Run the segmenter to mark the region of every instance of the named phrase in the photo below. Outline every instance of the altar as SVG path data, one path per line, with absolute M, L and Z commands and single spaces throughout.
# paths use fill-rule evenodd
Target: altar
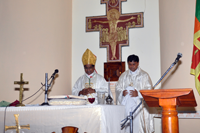
M 8 107 L 6 110 L 6 115 L 5 126 L 15 126 L 16 124 L 14 114 L 19 114 L 19 125 L 25 125 L 30 124 L 30 130 L 26 129 L 21 129 L 19 133 L 51 133 L 53 132 L 58 133 L 62 133 L 61 128 L 67 126 L 74 126 L 79 128 L 78 132 L 81 133 L 87 132 L 85 133 L 124 133 L 124 130 L 121 130 L 120 122 L 125 118 L 125 107 L 117 105 L 83 105 L 79 106 L 37 106 L 15 107 Z M 0 107 L 0 132 L 3 133 L 4 127 L 4 117 L 5 107 Z M 8 130 L 4 133 L 15 133 L 15 130 Z

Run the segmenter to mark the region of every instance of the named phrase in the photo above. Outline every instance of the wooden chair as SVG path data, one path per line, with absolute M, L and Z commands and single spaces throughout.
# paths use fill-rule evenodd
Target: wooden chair
M 77 127 L 67 126 L 66 127 L 62 127 L 62 133 L 77 133 L 78 129 Z

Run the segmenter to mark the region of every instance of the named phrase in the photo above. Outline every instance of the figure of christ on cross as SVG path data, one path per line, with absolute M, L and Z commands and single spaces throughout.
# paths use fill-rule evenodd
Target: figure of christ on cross
M 135 13 L 121 14 L 121 5 L 122 1 L 128 1 L 126 0 L 101 0 L 101 4 L 106 4 L 106 9 L 107 13 L 105 16 L 87 17 L 86 18 L 86 32 L 96 31 L 100 31 L 100 35 L 99 42 L 100 48 L 107 48 L 107 62 L 121 62 L 121 52 L 122 46 L 129 46 L 129 29 L 132 28 L 137 28 L 142 27 L 144 26 L 143 19 L 143 12 L 137 13 Z
M 101 21 L 95 20 L 92 22 L 97 23 L 95 22 L 102 23 L 108 23 L 109 25 L 110 32 L 109 32 L 108 36 L 108 40 L 111 47 L 111 49 L 112 55 L 111 60 L 117 59 L 116 54 L 116 48 L 118 37 L 117 27 L 118 23 L 122 22 L 126 22 L 136 18 L 137 17 L 133 17 L 133 16 L 127 19 L 123 20 L 119 20 L 120 15 L 119 11 L 115 9 L 112 9 L 108 11 L 107 17 L 108 21 Z

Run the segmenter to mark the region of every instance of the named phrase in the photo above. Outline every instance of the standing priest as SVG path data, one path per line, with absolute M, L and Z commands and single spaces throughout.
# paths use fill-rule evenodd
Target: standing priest
M 139 66 L 139 57 L 136 55 L 130 55 L 127 59 L 128 66 L 129 70 L 125 71 L 120 77 L 116 85 L 117 103 L 120 104 L 125 105 L 126 113 L 126 115 L 128 115 L 135 109 L 142 99 L 142 97 L 139 91 L 139 90 L 148 89 L 152 89 L 152 83 L 150 78 L 147 72 L 143 71 Z M 133 115 L 133 133 L 150 133 L 154 131 L 153 120 L 153 115 L 150 114 L 146 104 L 144 102 L 137 110 Z M 125 128 L 126 128 L 126 133 L 130 133 L 130 123 L 128 123 Z
M 87 98 L 95 98 L 95 100 L 93 104 L 97 104 L 98 103 L 97 98 L 97 92 L 103 92 L 107 93 L 108 91 L 108 85 L 106 81 L 101 75 L 97 74 L 95 70 L 96 57 L 88 48 L 83 55 L 82 58 L 82 62 L 84 67 L 85 73 L 85 74 L 80 77 L 79 78 L 76 82 L 72 90 L 72 94 L 75 95 L 83 96 Z M 89 101 L 88 104 L 90 104 Z

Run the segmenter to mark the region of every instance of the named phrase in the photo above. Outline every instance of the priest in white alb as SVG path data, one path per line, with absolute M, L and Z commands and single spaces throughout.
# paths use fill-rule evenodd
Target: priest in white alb
M 95 100 L 92 104 L 96 104 L 98 103 L 97 96 L 97 92 L 101 92 L 108 93 L 108 85 L 106 81 L 103 76 L 100 75 L 96 73 L 95 69 L 96 57 L 88 48 L 84 53 L 82 57 L 82 61 L 85 72 L 81 77 L 79 77 L 74 86 L 72 90 L 72 95 L 82 96 L 88 98 L 95 98 Z M 91 103 L 89 101 L 86 103 L 91 104 Z
M 130 115 L 130 111 L 131 112 L 135 109 L 142 99 L 143 98 L 139 91 L 139 90 L 152 89 L 152 83 L 150 78 L 147 72 L 143 71 L 139 66 L 139 57 L 136 55 L 130 55 L 127 59 L 128 66 L 129 70 L 126 71 L 120 76 L 118 81 L 116 85 L 116 92 L 117 104 L 125 105 L 126 113 L 126 115 Z M 143 102 L 142 104 L 133 115 L 133 133 L 150 133 L 154 132 L 153 117 L 154 116 L 149 113 L 148 106 Z M 127 123 L 125 127 L 126 129 L 126 133 L 130 133 L 130 123 Z

